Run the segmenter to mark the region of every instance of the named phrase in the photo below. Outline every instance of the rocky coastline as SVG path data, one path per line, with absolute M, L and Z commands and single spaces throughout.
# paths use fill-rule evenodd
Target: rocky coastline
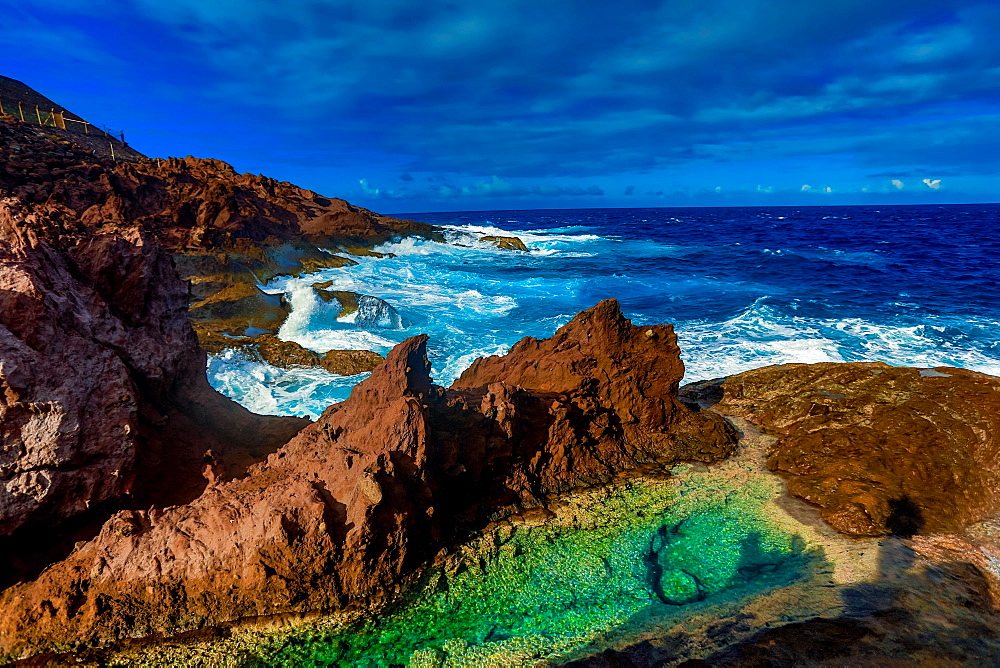
M 258 287 L 274 277 L 347 266 L 386 239 L 405 235 L 444 240 L 433 226 L 391 218 L 266 177 L 237 173 L 223 162 L 190 158 L 113 163 L 6 116 L 0 131 L 0 662 L 34 665 L 300 665 L 315 656 L 332 665 L 363 663 L 376 655 L 415 665 L 869 665 L 885 661 L 990 666 L 1000 654 L 1000 378 L 956 368 L 915 369 L 868 363 L 775 366 L 679 387 L 685 371 L 671 325 L 633 326 L 613 300 L 601 301 L 545 339 L 525 338 L 505 355 L 478 359 L 448 389 L 431 383 L 426 336 L 412 336 L 383 358 L 368 351 L 314 352 L 276 337 L 290 307 Z M 228 347 L 277 365 L 317 366 L 336 374 L 372 373 L 315 421 L 255 415 L 213 390 L 205 377 L 206 355 Z M 378 298 L 314 284 L 313 291 L 349 316 Z M 518 238 L 483 237 L 501 253 L 525 250 Z

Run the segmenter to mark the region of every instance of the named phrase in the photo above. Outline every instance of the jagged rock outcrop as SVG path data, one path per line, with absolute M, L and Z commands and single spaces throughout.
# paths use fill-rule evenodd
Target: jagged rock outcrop
M 712 410 L 742 417 L 779 437 L 769 454 L 768 467 L 786 477 L 790 493 L 822 508 L 823 518 L 838 531 L 853 535 L 870 535 L 960 532 L 964 527 L 996 513 L 1000 504 L 1000 378 L 958 368 L 917 369 L 893 367 L 880 363 L 774 365 L 729 377 L 722 383 L 723 399 Z
M 244 478 L 216 484 L 190 504 L 170 509 L 118 512 L 95 537 L 36 579 L 0 593 L 0 651 L 17 656 L 158 633 L 171 634 L 246 617 L 333 609 L 389 596 L 442 546 L 497 515 L 539 506 L 548 494 L 610 479 L 615 473 L 642 466 L 667 466 L 684 459 L 711 462 L 727 456 L 735 445 L 735 433 L 717 414 L 692 412 L 676 402 L 676 388 L 683 372 L 671 327 L 634 327 L 611 300 L 581 314 L 548 341 L 524 340 L 506 357 L 479 361 L 449 390 L 431 385 L 423 335 L 405 340 L 344 402 L 333 407 Z
M 276 333 L 288 310 L 256 287 L 280 275 L 295 275 L 356 264 L 354 260 L 328 251 L 342 250 L 348 254 L 383 256 L 369 247 L 398 234 L 436 236 L 436 228 L 423 223 L 395 219 L 264 176 L 239 173 L 222 161 L 189 157 L 116 164 L 8 117 L 0 117 L 0 196 L 14 197 L 39 214 L 37 235 L 55 244 L 72 244 L 81 238 L 136 226 L 154 235 L 162 248 L 174 253 L 180 277 L 191 283 L 191 299 L 200 338 L 211 346 L 225 335 Z
M 306 421 L 256 416 L 210 389 L 204 374 L 205 360 L 186 318 L 186 287 L 177 277 L 170 260 L 150 235 L 137 229 L 92 236 L 61 252 L 34 232 L 47 226 L 43 218 L 8 200 L 0 203 L 0 476 L 0 537 L 41 525 L 50 529 L 93 506 L 107 502 L 159 504 L 184 502 L 196 496 L 205 485 L 201 467 L 210 449 L 219 463 L 219 475 L 234 475 L 293 435 Z

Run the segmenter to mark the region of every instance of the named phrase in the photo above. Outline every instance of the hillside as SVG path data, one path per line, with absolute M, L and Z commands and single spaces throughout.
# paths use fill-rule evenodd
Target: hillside
M 113 154 L 115 162 L 133 162 L 146 157 L 118 138 L 107 133 L 92 122 L 72 112 L 20 81 L 0 75 L 0 103 L 5 113 L 34 126 L 36 131 L 67 140 L 82 149 L 102 158 L 110 158 Z M 65 129 L 55 127 L 50 115 L 53 111 L 63 116 Z

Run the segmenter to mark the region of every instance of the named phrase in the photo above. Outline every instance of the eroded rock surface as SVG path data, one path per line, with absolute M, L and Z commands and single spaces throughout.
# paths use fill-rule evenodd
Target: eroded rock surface
M 210 449 L 219 463 L 220 476 L 235 475 L 294 434 L 306 421 L 256 416 L 210 389 L 204 374 L 205 359 L 186 318 L 186 286 L 177 278 L 169 255 L 161 251 L 152 236 L 135 228 L 92 236 L 61 251 L 34 232 L 47 226 L 44 218 L 7 199 L 0 204 L 0 453 L 0 536 L 43 525 L 50 529 L 98 504 L 115 500 L 121 503 L 175 503 L 190 500 L 204 487 L 203 460 Z
M 959 532 L 968 525 L 995 514 L 1000 507 L 1000 378 L 958 368 L 917 369 L 893 367 L 880 363 L 826 364 L 769 366 L 727 378 L 721 385 L 725 397 L 712 409 L 724 414 L 741 416 L 779 437 L 769 454 L 768 467 L 786 477 L 790 493 L 822 508 L 824 519 L 837 530 L 852 535 L 870 535 Z
M 423 335 L 406 340 L 343 403 L 335 405 L 244 479 L 218 483 L 189 505 L 163 510 L 119 512 L 96 537 L 32 582 L 10 588 L 0 595 L 0 649 L 15 656 L 156 633 L 171 634 L 246 617 L 336 609 L 354 602 L 377 600 L 394 592 L 403 580 L 456 537 L 497 515 L 539 506 L 547 494 L 609 479 L 618 472 L 645 465 L 668 466 L 683 459 L 711 462 L 727 456 L 735 445 L 735 432 L 715 414 L 693 413 L 676 402 L 675 393 L 682 371 L 671 327 L 634 328 L 611 300 L 583 313 L 547 341 L 524 340 L 505 358 L 490 358 L 472 367 L 450 391 L 431 385 Z M 551 370 L 552 381 L 539 375 L 538 368 Z

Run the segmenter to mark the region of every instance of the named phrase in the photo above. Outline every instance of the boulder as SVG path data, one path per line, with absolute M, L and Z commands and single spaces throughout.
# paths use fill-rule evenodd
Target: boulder
M 479 239 L 480 242 L 487 243 L 495 246 L 500 249 L 511 250 L 527 251 L 528 249 L 521 239 L 516 237 L 508 236 L 484 236 Z

